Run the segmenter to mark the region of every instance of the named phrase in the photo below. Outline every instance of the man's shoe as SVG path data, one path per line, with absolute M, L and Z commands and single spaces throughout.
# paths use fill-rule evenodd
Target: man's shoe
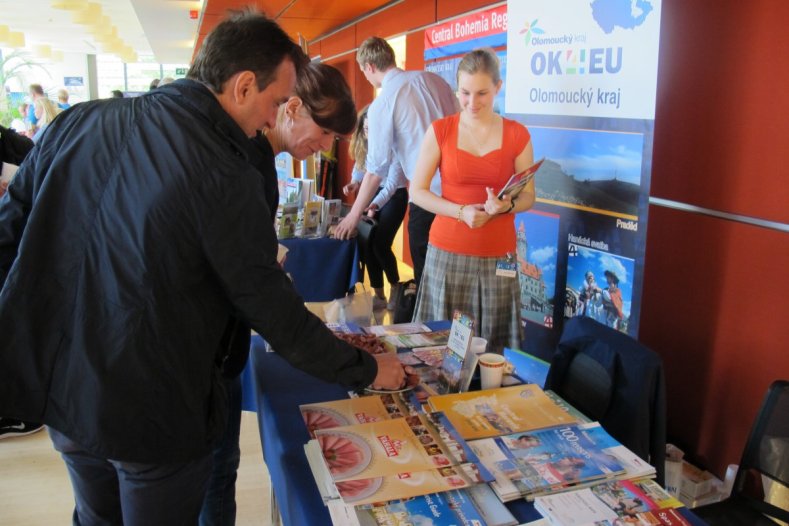
M 390 311 L 394 311 L 396 307 L 397 300 L 398 294 L 401 284 L 396 282 L 395 284 L 391 284 L 390 289 L 390 299 L 386 307 Z
M 44 426 L 42 424 L 26 422 L 19 420 L 7 418 L 0 418 L 0 439 L 22 436 L 31 434 L 41 430 Z

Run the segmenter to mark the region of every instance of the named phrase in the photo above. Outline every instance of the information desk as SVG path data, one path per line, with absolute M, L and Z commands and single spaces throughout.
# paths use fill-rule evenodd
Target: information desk
M 331 520 L 327 509 L 324 505 L 306 458 L 303 447 L 310 438 L 299 411 L 299 405 L 304 404 L 336 400 L 348 397 L 347 391 L 337 384 L 326 383 L 292 367 L 276 353 L 267 353 L 262 338 L 253 335 L 250 359 L 257 388 L 257 413 L 264 458 L 270 474 L 272 487 L 284 526 L 331 526 Z M 508 504 L 508 508 L 522 523 L 542 518 L 531 504 L 522 499 Z M 683 513 L 694 526 L 705 524 L 684 507 Z M 426 324 L 434 330 L 449 329 L 449 322 L 435 322 Z
M 288 248 L 287 256 L 284 267 L 291 276 L 297 290 L 304 300 L 310 302 L 322 302 L 344 297 L 346 292 L 362 279 L 359 266 L 359 259 L 356 239 L 342 240 L 325 237 L 323 238 L 297 238 L 281 239 L 280 243 Z

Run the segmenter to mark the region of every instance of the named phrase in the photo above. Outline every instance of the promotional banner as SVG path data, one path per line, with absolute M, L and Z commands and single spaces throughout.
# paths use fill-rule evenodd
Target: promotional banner
M 456 18 L 451 21 L 434 26 L 425 31 L 425 46 L 424 57 L 426 61 L 465 53 L 473 49 L 484 46 L 495 47 L 507 45 L 507 6 L 501 6 Z
M 627 1 L 615 0 L 565 0 L 558 2 L 546 0 L 508 2 L 510 29 L 507 35 L 507 50 L 511 60 L 520 66 L 511 70 L 507 80 L 508 91 L 520 95 L 507 99 L 506 113 L 582 116 L 643 119 L 654 119 L 657 72 L 660 8 L 659 2 L 644 0 Z
M 517 0 L 495 9 L 498 17 L 506 22 L 506 45 L 493 46 L 501 64 L 504 83 L 494 106 L 505 117 L 522 122 L 531 134 L 535 160 L 546 157 L 535 178 L 537 201 L 531 210 L 515 216 L 518 268 L 526 351 L 549 360 L 566 318 L 583 315 L 637 338 L 643 274 L 654 121 L 661 0 L 562 0 Z M 425 69 L 439 74 L 455 88 L 457 66 L 465 52 L 489 45 L 492 35 L 451 40 L 447 32 L 462 20 L 485 19 L 488 9 L 444 23 L 425 31 Z

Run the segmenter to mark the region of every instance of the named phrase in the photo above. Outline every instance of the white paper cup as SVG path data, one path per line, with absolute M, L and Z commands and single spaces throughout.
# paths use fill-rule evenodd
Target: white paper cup
M 480 337 L 473 337 L 472 339 L 470 348 L 472 353 L 478 355 L 486 352 L 487 346 L 487 339 Z
M 500 387 L 502 382 L 503 375 L 506 373 L 508 374 L 513 371 L 512 364 L 506 361 L 502 355 L 494 353 L 484 353 L 479 356 L 479 360 L 481 379 L 481 389 L 491 389 Z

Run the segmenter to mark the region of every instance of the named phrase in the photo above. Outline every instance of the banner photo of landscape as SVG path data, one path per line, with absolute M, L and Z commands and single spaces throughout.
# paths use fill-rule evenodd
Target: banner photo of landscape
M 642 286 L 648 200 L 650 183 L 661 0 L 591 0 L 562 2 L 558 8 L 550 0 L 520 0 L 496 9 L 496 16 L 506 22 L 507 47 L 493 46 L 501 64 L 503 86 L 494 103 L 496 111 L 527 126 L 531 134 L 535 159 L 546 158 L 535 179 L 537 201 L 532 210 L 515 216 L 522 319 L 525 327 L 525 350 L 546 359 L 551 357 L 566 317 L 587 316 L 633 336 L 637 336 Z M 455 89 L 457 66 L 465 52 L 489 45 L 492 34 L 455 41 L 440 37 L 461 21 L 485 19 L 488 9 L 425 30 L 425 69 L 439 74 Z M 584 105 L 556 95 L 554 100 L 529 102 L 531 89 L 570 93 L 584 85 Z M 630 98 L 631 88 L 639 91 L 635 101 Z M 590 91 L 595 93 L 594 101 L 586 105 Z M 565 60 L 577 57 L 575 68 Z M 542 59 L 549 61 L 544 70 L 539 68 Z M 543 58 L 532 58 L 540 52 Z

